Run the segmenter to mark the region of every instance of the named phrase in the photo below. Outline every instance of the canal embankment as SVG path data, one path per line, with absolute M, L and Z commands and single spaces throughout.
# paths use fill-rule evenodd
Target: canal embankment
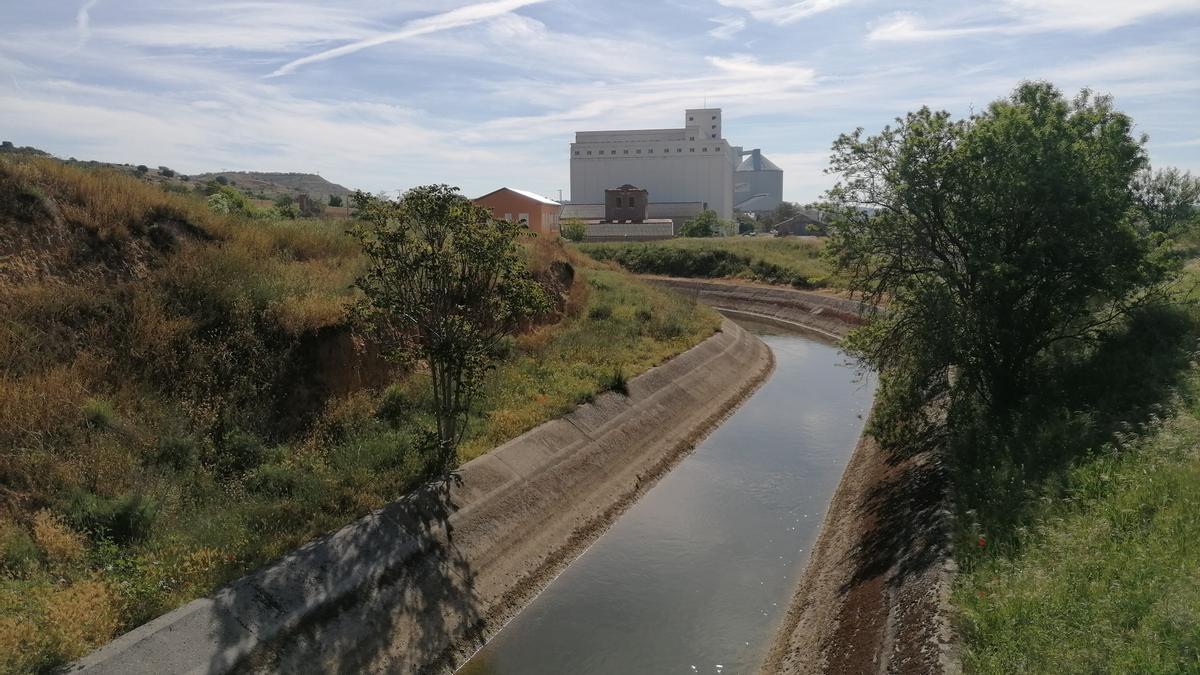
M 228 671 L 431 672 L 451 670 L 517 612 L 770 373 L 773 362 L 769 348 L 728 319 L 720 332 L 688 351 L 628 382 L 628 396 L 610 392 L 465 464 L 451 482 L 421 490 L 296 551 L 268 567 L 232 583 L 210 598 L 197 600 L 140 627 L 72 665 L 70 670 L 105 673 L 224 672 Z

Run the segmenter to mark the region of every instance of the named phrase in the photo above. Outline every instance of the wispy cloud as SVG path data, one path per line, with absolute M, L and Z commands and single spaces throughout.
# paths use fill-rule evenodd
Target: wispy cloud
M 709 35 L 715 38 L 722 39 L 729 39 L 746 28 L 746 22 L 745 18 L 736 16 L 712 17 L 710 21 L 718 24 L 718 26 L 708 31 Z
M 743 10 L 751 14 L 756 20 L 774 23 L 782 25 L 793 23 L 807 17 L 827 11 L 848 4 L 854 0 L 801 0 L 797 2 L 784 0 L 718 0 L 720 4 L 726 7 Z
M 91 32 L 90 25 L 90 10 L 97 4 L 98 0 L 86 0 L 76 14 L 76 43 L 73 50 L 77 52 L 85 47 L 90 37 Z
M 960 16 L 932 21 L 912 12 L 897 12 L 876 23 L 869 34 L 869 39 L 880 41 L 935 41 L 989 33 L 1011 35 L 1052 31 L 1101 32 L 1132 25 L 1156 17 L 1200 12 L 1200 4 L 1192 0 L 1140 0 L 1133 2 L 1126 0 L 1002 0 L 983 10 L 976 10 Z
M 438 14 L 410 21 L 398 30 L 380 34 L 338 47 L 290 61 L 272 72 L 268 77 L 276 77 L 288 74 L 305 65 L 337 58 L 380 45 L 401 41 L 423 35 L 465 26 L 501 16 L 526 6 L 544 2 L 548 0 L 495 0 L 469 5 Z

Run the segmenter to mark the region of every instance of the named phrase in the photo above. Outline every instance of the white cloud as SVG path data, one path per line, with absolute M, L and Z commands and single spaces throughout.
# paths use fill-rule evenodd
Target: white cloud
M 77 51 L 82 49 L 86 44 L 90 37 L 90 10 L 97 4 L 98 0 L 86 0 L 77 13 L 76 18 L 76 25 L 77 41 L 74 50 Z
M 710 21 L 718 24 L 718 26 L 708 31 L 709 35 L 715 38 L 722 39 L 729 39 L 746 28 L 746 21 L 743 17 L 731 16 L 710 18 Z
M 438 14 L 410 21 L 398 30 L 379 34 L 345 45 L 290 61 L 271 73 L 270 77 L 278 77 L 292 72 L 303 65 L 333 59 L 376 46 L 404 40 L 419 36 L 469 25 L 504 15 L 523 7 L 544 2 L 548 0 L 495 0 L 469 5 Z
M 848 4 L 854 0 L 802 0 L 798 1 L 778 0 L 717 0 L 720 4 L 726 7 L 743 10 L 749 13 L 757 20 L 783 25 L 793 23 L 807 17 Z
M 1053 31 L 1101 32 L 1135 24 L 1153 17 L 1200 12 L 1200 4 L 1193 0 L 1028 0 L 1001 0 L 984 10 L 976 10 L 947 19 L 932 21 L 912 12 L 898 12 L 886 17 L 872 27 L 868 39 L 882 41 L 933 41 L 989 33 L 1009 35 Z

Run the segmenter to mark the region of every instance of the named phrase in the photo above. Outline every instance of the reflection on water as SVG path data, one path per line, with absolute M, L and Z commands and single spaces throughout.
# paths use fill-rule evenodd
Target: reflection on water
M 742 673 L 754 670 L 785 611 L 792 587 L 860 431 L 874 392 L 874 378 L 855 373 L 835 347 L 771 327 L 743 323 L 768 343 L 776 357 L 776 372 L 741 408 L 638 502 L 459 672 L 469 675 L 598 673 Z

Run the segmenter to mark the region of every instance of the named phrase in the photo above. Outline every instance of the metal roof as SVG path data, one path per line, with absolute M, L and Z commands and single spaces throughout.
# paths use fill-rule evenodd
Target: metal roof
M 482 199 L 502 190 L 507 190 L 536 201 L 549 205 L 560 206 L 560 203 L 533 192 L 514 188 L 503 187 L 475 199 Z
M 756 150 L 750 152 L 737 168 L 737 171 L 782 171 L 782 169 L 776 165 Z

